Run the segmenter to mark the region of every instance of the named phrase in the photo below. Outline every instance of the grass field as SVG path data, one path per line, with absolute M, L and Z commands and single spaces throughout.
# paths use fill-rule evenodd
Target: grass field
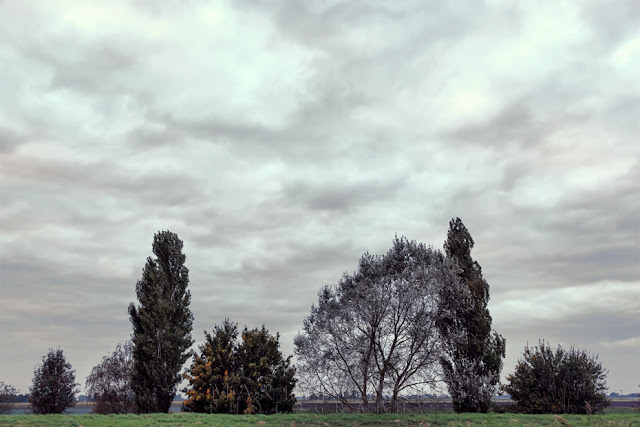
M 131 415 L 0 415 L 0 426 L 82 426 L 86 427 L 99 426 L 195 426 L 313 426 L 436 426 L 589 426 L 640 426 L 640 412 L 628 409 L 606 411 L 603 415 L 561 415 L 477 414 L 455 414 L 451 412 L 418 415 L 392 414 L 381 415 L 369 414 L 321 414 L 303 413 L 270 415 L 216 415 L 183 413 L 167 414 Z

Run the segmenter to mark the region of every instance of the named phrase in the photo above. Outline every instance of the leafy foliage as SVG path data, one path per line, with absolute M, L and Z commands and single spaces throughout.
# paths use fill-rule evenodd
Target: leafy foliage
M 206 341 L 200 348 L 201 354 L 196 357 L 188 373 L 184 375 L 189 382 L 189 387 L 184 390 L 189 398 L 183 403 L 183 410 L 191 412 L 230 413 L 260 413 L 291 412 L 296 401 L 293 392 L 296 380 L 294 378 L 295 370 L 291 365 L 291 356 L 284 359 L 279 349 L 279 335 L 271 336 L 265 328 L 249 330 L 245 327 L 242 333 L 242 341 L 238 343 L 238 326 L 226 319 L 221 326 L 216 326 L 212 334 L 205 332 Z
M 496 332 L 491 330 L 492 319 L 487 308 L 489 297 L 489 285 L 483 277 L 481 267 L 471 256 L 471 251 L 475 243 L 468 230 L 459 218 L 451 219 L 447 238 L 444 247 L 447 258 L 451 259 L 459 269 L 459 276 L 470 292 L 461 295 L 454 289 L 443 287 L 441 297 L 443 309 L 452 312 L 451 316 L 442 317 L 438 327 L 447 344 L 445 353 L 441 359 L 444 377 L 456 412 L 487 412 L 491 406 L 491 398 L 498 387 L 506 346 L 506 340 Z
M 242 386 L 239 393 L 240 401 L 245 401 L 248 407 L 243 411 L 271 414 L 276 412 L 276 407 L 278 412 L 292 412 L 296 401 L 293 391 L 296 381 L 294 377 L 295 373 L 295 368 L 291 366 L 291 356 L 284 359 L 279 347 L 279 333 L 272 337 L 263 325 L 261 329 L 256 328 L 249 330 L 245 327 L 242 333 L 242 342 L 237 350 L 238 369 L 240 382 Z
M 11 412 L 17 400 L 18 390 L 10 384 L 6 384 L 0 380 L 0 414 L 5 414 Z
M 507 377 L 508 384 L 502 386 L 503 390 L 509 394 L 516 403 L 517 410 L 524 413 L 562 413 L 581 414 L 596 413 L 600 412 L 610 404 L 606 394 L 606 372 L 596 357 L 583 350 L 579 350 L 572 347 L 567 351 L 560 346 L 554 351 L 548 343 L 541 341 L 538 346 L 531 348 L 527 345 L 524 351 L 523 358 L 519 360 L 514 373 Z
M 355 389 L 360 399 L 359 405 L 368 412 L 371 402 L 375 405 L 376 412 L 395 411 L 401 393 L 425 394 L 432 390 L 439 377 L 439 364 L 443 344 L 437 326 L 444 318 L 456 313 L 455 306 L 443 311 L 439 300 L 444 286 L 458 296 L 467 294 L 451 264 L 441 253 L 414 241 L 396 237 L 392 248 L 384 255 L 378 256 L 365 253 L 360 260 L 357 271 L 352 274 L 345 273 L 337 285 L 321 288 L 317 306 L 311 306 L 311 314 L 304 320 L 302 333 L 295 338 L 295 349 L 302 384 L 308 393 L 327 395 L 340 400 L 344 405 L 353 405 L 346 397 Z M 375 395 L 375 402 L 369 401 L 371 395 Z
M 131 386 L 134 393 L 137 410 L 142 413 L 168 412 L 179 383 L 181 379 L 180 370 L 189 357 L 188 349 L 194 343 L 191 336 L 193 317 L 189 309 L 190 293 L 187 289 L 189 280 L 187 268 L 184 264 L 187 257 L 182 253 L 183 243 L 176 234 L 169 231 L 155 233 L 152 249 L 157 259 L 148 258 L 141 278 L 136 285 L 136 292 L 139 303 L 138 308 L 132 302 L 128 309 L 133 328 L 132 344 L 133 362 L 131 374 Z
M 42 365 L 38 365 L 34 370 L 34 376 L 30 392 L 31 412 L 38 414 L 58 414 L 63 413 L 66 409 L 75 406 L 75 394 L 79 391 L 77 387 L 80 385 L 75 382 L 75 371 L 71 369 L 71 365 L 67 362 L 61 349 L 56 350 L 50 349 L 48 354 L 44 356 Z
M 221 326 L 216 325 L 214 331 L 210 334 L 205 331 L 205 343 L 199 347 L 201 354 L 195 357 L 192 365 L 188 372 L 183 375 L 189 382 L 189 387 L 182 390 L 187 394 L 187 398 L 183 404 L 183 410 L 190 412 L 235 413 L 239 383 L 238 378 L 234 374 L 237 365 L 236 356 L 236 343 L 238 336 L 238 326 L 226 319 Z
M 95 403 L 91 412 L 101 414 L 119 414 L 135 412 L 135 401 L 133 392 L 131 388 L 130 381 L 131 369 L 133 364 L 132 351 L 132 343 L 128 340 L 124 345 L 118 344 L 112 354 L 103 357 L 102 361 L 98 365 L 94 366 L 86 381 L 86 388 L 89 396 L 93 398 Z

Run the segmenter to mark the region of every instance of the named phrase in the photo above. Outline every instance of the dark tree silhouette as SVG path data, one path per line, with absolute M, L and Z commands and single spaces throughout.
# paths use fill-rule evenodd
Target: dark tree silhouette
M 188 349 L 193 343 L 191 334 L 193 317 L 189 308 L 190 300 L 190 292 L 186 289 L 189 281 L 188 268 L 184 265 L 186 258 L 182 251 L 183 243 L 176 234 L 169 231 L 155 233 L 152 249 L 157 258 L 148 258 L 141 278 L 136 285 L 136 292 L 139 303 L 137 307 L 132 302 L 128 309 L 133 327 L 133 363 L 131 377 L 131 386 L 134 393 L 137 410 L 142 413 L 168 412 L 181 378 L 180 371 L 190 355 Z
M 240 401 L 246 404 L 245 412 L 257 412 L 267 414 L 272 414 L 276 412 L 292 412 L 296 401 L 293 391 L 296 381 L 294 377 L 296 370 L 291 365 L 292 356 L 284 358 L 280 350 L 279 334 L 271 335 L 263 324 L 261 329 L 257 328 L 249 330 L 245 327 L 242 333 L 241 342 L 237 349 L 237 360 L 239 371 L 239 379 L 242 386 L 239 393 Z
M 201 354 L 195 358 L 194 362 L 185 377 L 189 382 L 189 386 L 184 390 L 189 398 L 183 403 L 183 410 L 191 412 L 229 413 L 251 413 L 255 412 L 267 414 L 278 412 L 292 412 L 296 401 L 293 391 L 296 381 L 294 377 L 295 370 L 291 365 L 291 357 L 283 358 L 279 346 L 279 335 L 273 336 L 264 328 L 249 330 L 245 328 L 238 343 L 238 326 L 226 319 L 222 326 L 216 326 L 211 335 L 205 331 L 206 342 L 200 347 Z
M 491 406 L 491 398 L 498 386 L 506 347 L 506 340 L 491 328 L 492 320 L 487 307 L 489 299 L 489 285 L 483 277 L 481 267 L 470 255 L 475 242 L 459 217 L 450 221 L 450 226 L 444 247 L 447 258 L 452 259 L 459 269 L 459 277 L 470 292 L 463 295 L 452 289 L 443 288 L 441 297 L 443 308 L 455 315 L 440 318 L 439 328 L 447 344 L 445 353 L 441 359 L 444 377 L 456 412 L 487 412 Z
M 531 348 L 527 345 L 524 351 L 523 357 L 519 360 L 514 373 L 507 377 L 508 383 L 501 388 L 516 402 L 516 409 L 521 412 L 528 413 L 563 413 L 580 414 L 597 413 L 609 406 L 610 402 L 606 395 L 606 378 L 607 372 L 598 361 L 597 357 L 583 350 L 579 350 L 572 347 L 568 351 L 560 346 L 554 351 L 548 343 L 541 341 L 538 346 Z
M 34 376 L 30 392 L 31 413 L 40 414 L 58 414 L 62 413 L 69 408 L 75 406 L 75 395 L 80 390 L 76 387 L 80 386 L 75 381 L 75 371 L 71 369 L 71 365 L 67 362 L 61 349 L 54 350 L 50 349 L 48 354 L 44 356 L 42 365 L 38 365 L 34 370 Z
M 238 325 L 225 318 L 223 325 L 216 325 L 211 334 L 205 331 L 205 343 L 200 346 L 200 354 L 195 356 L 194 361 L 184 377 L 189 382 L 189 386 L 182 390 L 187 396 L 183 404 L 183 410 L 187 412 L 226 413 L 237 413 L 239 381 L 236 372 L 238 364 L 236 351 L 238 334 Z

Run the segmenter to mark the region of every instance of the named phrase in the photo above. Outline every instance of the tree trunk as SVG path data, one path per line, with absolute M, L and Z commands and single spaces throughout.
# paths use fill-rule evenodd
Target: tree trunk
M 398 398 L 399 391 L 398 386 L 399 385 L 395 384 L 393 393 L 390 405 L 390 412 L 397 412 Z
M 378 386 L 376 392 L 376 413 L 381 414 L 385 412 L 384 404 L 383 400 L 384 382 L 385 373 L 384 370 L 381 374 Z

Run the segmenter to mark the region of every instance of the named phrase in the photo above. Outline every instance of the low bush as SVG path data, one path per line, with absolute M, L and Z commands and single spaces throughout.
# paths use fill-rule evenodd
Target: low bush
M 565 350 L 560 346 L 554 351 L 548 343 L 542 341 L 534 348 L 525 347 L 523 358 L 519 360 L 514 373 L 507 377 L 508 384 L 502 386 L 503 391 L 509 394 L 516 403 L 517 411 L 534 414 L 547 413 L 560 414 L 564 413 L 577 414 L 599 413 L 611 403 L 606 395 L 606 378 L 607 372 L 598 361 L 597 357 L 583 350 L 572 348 Z
M 17 401 L 18 390 L 13 386 L 0 381 L 0 414 L 10 413 L 14 406 Z

